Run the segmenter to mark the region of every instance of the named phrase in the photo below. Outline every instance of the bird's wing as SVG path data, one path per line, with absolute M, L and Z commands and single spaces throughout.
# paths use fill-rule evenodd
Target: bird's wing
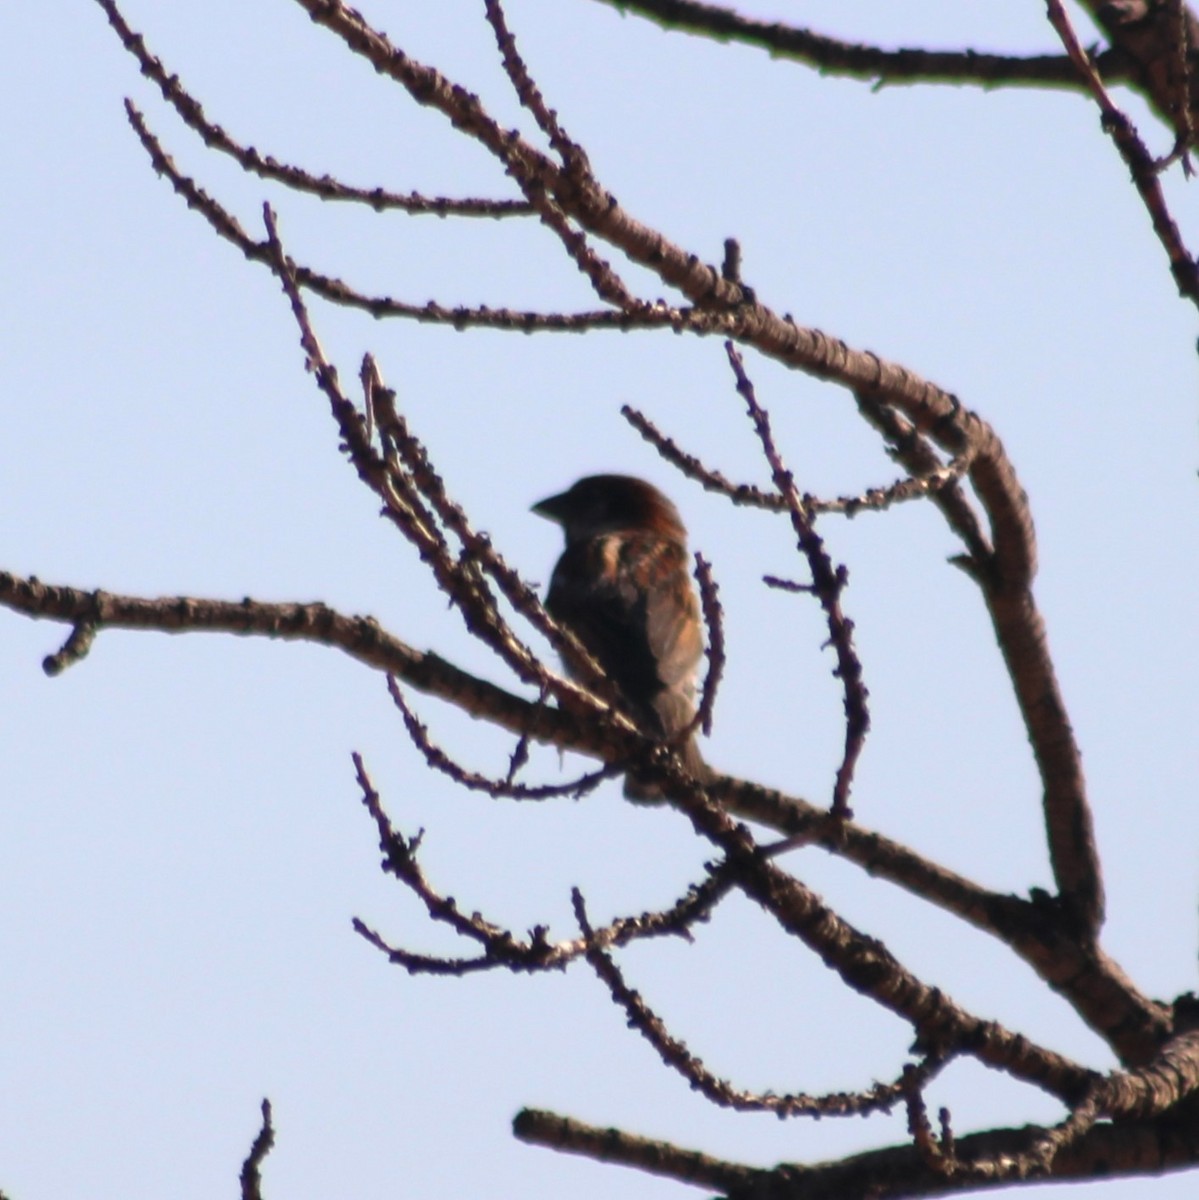
M 670 704 L 664 713 L 660 693 L 669 692 L 689 702 L 702 643 L 698 606 L 686 572 L 686 552 L 677 542 L 620 533 L 577 543 L 565 551 L 554 573 L 546 603 L 550 614 L 577 633 L 642 721 L 666 736 L 682 726 L 690 716 L 676 723 L 675 711 L 688 705 Z
M 646 565 L 645 608 L 646 638 L 656 666 L 657 675 L 663 687 L 689 697 L 694 689 L 697 666 L 703 651 L 702 623 L 697 599 L 689 577 L 687 554 L 683 547 L 674 542 L 658 542 Z

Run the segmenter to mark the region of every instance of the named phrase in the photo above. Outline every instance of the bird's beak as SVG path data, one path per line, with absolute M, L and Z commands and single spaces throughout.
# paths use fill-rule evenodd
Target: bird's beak
M 542 500 L 532 506 L 531 511 L 542 517 L 555 522 L 561 524 L 565 517 L 565 494 L 558 494 Z

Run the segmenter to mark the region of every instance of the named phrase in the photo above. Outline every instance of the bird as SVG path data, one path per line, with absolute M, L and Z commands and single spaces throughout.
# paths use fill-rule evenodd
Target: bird
M 614 685 L 623 709 L 647 735 L 666 741 L 680 734 L 695 719 L 698 664 L 703 652 L 703 632 L 699 602 L 688 571 L 687 533 L 676 507 L 661 491 L 639 478 L 615 473 L 582 477 L 567 490 L 536 503 L 531 511 L 562 526 L 566 546 L 552 573 L 544 606 L 553 619 L 575 634 Z M 693 734 L 676 750 L 688 772 L 702 784 L 709 776 Z M 631 799 L 649 803 L 662 799 L 660 787 L 631 773 L 625 776 L 624 794 Z M 567 674 L 576 679 L 583 674 L 566 654 L 563 659 Z

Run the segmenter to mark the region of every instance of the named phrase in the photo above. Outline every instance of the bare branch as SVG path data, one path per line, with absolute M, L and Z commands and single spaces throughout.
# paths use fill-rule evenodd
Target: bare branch
M 586 958 L 599 978 L 606 985 L 615 1003 L 625 1011 L 629 1024 L 647 1040 L 667 1066 L 679 1073 L 691 1086 L 715 1104 L 737 1111 L 769 1112 L 781 1118 L 800 1116 L 859 1116 L 889 1110 L 911 1090 L 930 1080 L 945 1064 L 945 1060 L 927 1058 L 920 1064 L 905 1067 L 900 1081 L 877 1085 L 858 1093 L 832 1093 L 824 1095 L 756 1093 L 737 1088 L 710 1072 L 701 1060 L 692 1055 L 683 1042 L 671 1035 L 660 1017 L 626 983 L 614 961 L 596 943 L 581 893 L 576 888 L 572 894 L 573 907 L 587 946 Z
M 1096 1084 L 1090 1091 L 1071 1111 L 1068 1117 L 1053 1129 L 1045 1131 L 1023 1154 L 1014 1157 L 1011 1172 L 1018 1177 L 1044 1175 L 1049 1173 L 1056 1158 L 1064 1150 L 1074 1144 L 1092 1128 L 1100 1115 L 1099 1098 L 1103 1091 L 1102 1084 Z
M 386 513 L 421 555 L 437 583 L 458 610 L 469 632 L 490 648 L 523 682 L 536 684 L 542 694 L 599 711 L 605 721 L 620 729 L 635 730 L 635 726 L 618 711 L 614 698 L 605 705 L 593 699 L 588 692 L 548 670 L 528 646 L 518 638 L 500 612 L 484 578 L 481 564 L 485 563 L 490 574 L 503 582 L 507 596 L 558 646 L 573 636 L 557 628 L 533 593 L 470 527 L 460 509 L 450 502 L 420 443 L 410 437 L 382 384 L 374 386 L 375 373 L 364 363 L 372 405 L 381 433 L 406 461 L 410 474 L 392 469 L 374 453 L 365 430 L 365 423 L 341 390 L 335 368 L 327 361 L 312 328 L 291 264 L 280 242 L 270 205 L 264 207 L 272 269 L 280 280 L 298 326 L 307 363 L 329 401 L 349 455 L 361 479 L 384 500 Z M 445 524 L 457 533 L 463 545 L 463 554 L 453 556 L 426 500 Z M 584 657 L 584 665 L 592 667 L 597 687 L 608 685 L 597 665 Z
M 901 1080 L 902 1094 L 908 1119 L 908 1130 L 912 1137 L 913 1144 L 925 1162 L 933 1169 L 947 1175 L 953 1173 L 957 1164 L 946 1154 L 943 1146 L 938 1144 L 927 1115 L 927 1109 L 922 1090 L 923 1083 L 912 1068 L 905 1068 L 905 1073 Z
M 587 1129 L 554 1118 L 517 1120 L 563 1146 L 718 1185 L 729 1195 L 811 1200 L 832 1195 L 896 1196 L 1070 1176 L 1071 1164 L 1144 1166 L 1125 1135 L 1139 1120 L 1169 1116 L 1147 1132 L 1160 1162 L 1192 1160 L 1199 1048 L 1189 999 L 1171 1006 L 1145 998 L 1097 945 L 1104 893 L 1080 758 L 1032 592 L 1037 543 L 1027 498 L 995 430 L 933 381 L 780 315 L 744 284 L 737 239 L 726 240 L 723 264 L 712 266 L 633 218 L 602 185 L 540 91 L 507 25 L 502 0 L 484 0 L 507 78 L 537 128 L 530 141 L 498 123 L 477 96 L 407 54 L 340 0 L 296 1 L 383 75 L 485 149 L 525 198 L 518 203 L 387 196 L 398 207 L 475 204 L 474 216 L 535 211 L 610 311 L 564 314 L 413 305 L 361 293 L 288 258 L 269 207 L 262 242 L 172 164 L 131 104 L 128 115 L 153 164 L 220 235 L 279 277 L 296 322 L 308 367 L 331 406 L 344 451 L 474 635 L 537 697 L 524 700 L 386 635 L 372 622 L 312 606 L 134 598 L 72 591 L 0 574 L 0 606 L 70 623 L 71 635 L 43 665 L 52 674 L 83 658 L 102 628 L 225 629 L 330 644 L 383 671 L 410 736 L 428 765 L 470 789 L 521 799 L 577 794 L 635 763 L 723 857 L 674 907 L 592 928 L 579 893 L 573 895 L 582 937 L 552 943 L 543 925 L 521 936 L 437 891 L 416 859 L 420 840 L 396 833 L 358 755 L 358 786 L 378 831 L 385 865 L 437 921 L 472 943 L 472 957 L 448 958 L 397 949 L 360 921 L 356 931 L 408 971 L 461 975 L 486 970 L 538 971 L 561 968 L 584 956 L 661 1058 L 717 1103 L 790 1115 L 872 1111 L 905 1103 L 914 1144 L 833 1164 L 760 1171 L 609 1133 L 602 1148 Z M 345 395 L 308 317 L 305 290 L 377 315 L 507 329 L 663 328 L 721 338 L 772 474 L 774 493 L 735 484 L 687 453 L 631 408 L 625 415 L 676 467 L 735 502 L 787 513 L 813 582 L 772 581 L 821 601 L 844 690 L 845 742 L 829 812 L 728 777 L 690 779 L 668 747 L 638 735 L 597 668 L 579 685 L 552 673 L 528 642 L 529 625 L 560 651 L 572 640 L 548 618 L 536 594 L 458 507 L 369 356 L 363 363 L 364 414 Z M 1059 895 L 1020 899 L 990 891 L 850 822 L 850 790 L 870 718 L 851 622 L 840 609 L 847 572 L 833 563 L 813 525 L 818 512 L 853 513 L 930 497 L 965 550 L 956 561 L 981 588 L 1040 771 L 1048 845 Z M 921 1061 L 892 1081 L 852 1095 L 755 1094 L 710 1073 L 627 984 L 608 951 L 633 939 L 689 935 L 732 888 L 754 901 L 788 936 L 798 939 L 849 987 L 910 1024 Z M 908 969 L 886 946 L 844 920 L 781 864 L 784 852 L 814 843 L 971 922 L 1010 946 L 1115 1049 L 1127 1069 L 1105 1076 L 968 1011 Z M 1046 0 L 1068 57 L 1027 60 L 853 46 L 793 28 L 756 22 L 697 0 L 626 0 L 636 12 L 769 46 L 789 46 L 798 58 L 887 82 L 958 70 L 957 81 L 1027 82 L 1035 71 L 1059 72 L 1052 83 L 1090 90 L 1131 171 L 1183 293 L 1199 306 L 1199 273 L 1165 205 L 1158 177 L 1170 160 L 1154 161 L 1070 29 L 1061 0 Z M 908 475 L 888 486 L 824 502 L 799 492 L 745 370 L 738 344 L 849 391 Z M 943 1109 L 939 1143 L 922 1089 L 944 1062 L 964 1054 L 1061 1099 L 1067 1114 L 1051 1129 L 1002 1130 L 957 1140 Z M 98 0 L 124 43 L 191 128 L 246 169 L 317 195 L 382 206 L 384 195 L 282 165 L 231 139 L 146 49 L 109 0 Z M 1153 3 L 1157 64 L 1144 88 L 1168 101 L 1176 135 L 1173 154 L 1189 169 L 1197 25 L 1182 0 Z M 506 775 L 472 772 L 435 742 L 400 690 L 400 678 L 516 734 Z M 720 602 L 705 559 L 696 556 L 710 665 L 693 725 L 708 728 L 724 660 Z M 607 764 L 566 784 L 518 783 L 534 740 L 580 750 Z M 602 241 L 687 302 L 641 301 L 597 248 Z M 760 820 L 783 833 L 783 841 L 764 847 L 734 815 Z M 1131 11 L 1141 0 L 1121 0 L 1103 8 Z M 1120 69 L 1128 46 L 1104 60 Z
M 485 947 L 489 956 L 502 957 L 517 940 L 506 930 L 476 913 L 470 916 L 462 913 L 453 899 L 439 894 L 428 882 L 416 857 L 424 831 L 409 839 L 397 833 L 383 809 L 381 800 L 370 779 L 360 754 L 354 752 L 352 757 L 363 802 L 376 824 L 384 857 L 384 870 L 396 877 L 423 902 L 432 920 L 446 924 L 456 933 Z
M 368 296 L 335 277 L 331 277 L 296 262 L 292 267 L 298 285 L 333 303 L 362 310 L 377 318 L 394 317 L 410 319 L 419 323 L 445 325 L 461 330 L 474 327 L 503 329 L 520 332 L 583 332 L 594 329 L 626 330 L 676 327 L 686 318 L 678 311 L 661 304 L 639 307 L 636 311 L 604 310 L 569 313 L 541 312 L 482 306 L 448 306 L 432 300 L 417 305 L 387 296 Z M 156 172 L 165 176 L 189 207 L 199 212 L 219 236 L 236 246 L 252 262 L 270 265 L 270 242 L 251 239 L 233 215 L 177 169 L 148 128 L 138 108 L 127 99 L 126 109 L 131 125 L 149 155 Z
M 1165 1043 L 1151 1061 L 1139 1069 L 1110 1075 L 1093 1097 L 1094 1106 L 1100 1115 L 1141 1118 L 1148 1118 L 1161 1114 L 1194 1097 L 1199 1090 L 1199 1030 L 1185 1028 Z
M 261 1183 L 261 1166 L 274 1144 L 275 1135 L 272 1123 L 272 1113 L 270 1101 L 264 1098 L 261 1105 L 262 1124 L 255 1138 L 248 1156 L 244 1161 L 240 1175 L 242 1200 L 262 1200 Z
M 541 1110 L 523 1109 L 513 1118 L 513 1135 L 521 1141 L 587 1157 L 598 1161 L 634 1167 L 647 1173 L 717 1190 L 731 1195 L 741 1187 L 769 1177 L 769 1172 L 732 1163 L 695 1151 L 685 1150 L 666 1142 L 643 1137 L 612 1128 L 601 1128 Z
M 432 920 L 448 925 L 457 934 L 483 947 L 480 956 L 467 959 L 419 954 L 388 944 L 380 934 L 355 917 L 353 925 L 357 933 L 410 973 L 460 976 L 480 971 L 502 969 L 519 972 L 560 970 L 589 951 L 626 945 L 634 941 L 669 936 L 691 940 L 694 925 L 707 921 L 713 909 L 732 889 L 730 874 L 723 864 L 709 870 L 707 877 L 668 909 L 619 918 L 583 937 L 551 943 L 546 926 L 536 926 L 527 940 L 518 939 L 508 930 L 476 913 L 465 915 L 453 898 L 442 894 L 427 879 L 416 858 L 422 834 L 408 840 L 395 831 L 359 754 L 352 755 L 362 800 L 376 825 L 384 857 L 383 869 L 394 876 L 422 902 Z
M 253 600 L 223 601 L 180 596 L 150 599 L 57 586 L 0 572 L 0 606 L 28 616 L 68 623 L 93 622 L 96 629 L 154 630 L 169 633 L 209 631 L 307 641 L 339 650 L 372 669 L 388 674 L 511 732 L 613 762 L 629 757 L 635 735 L 623 735 L 579 714 L 527 700 L 465 672 L 435 654 L 419 651 L 383 630 L 371 617 L 348 617 L 324 605 L 270 604 Z M 778 830 L 790 840 L 812 842 L 959 915 L 981 929 L 1003 939 L 1073 1004 L 1090 1026 L 1107 1039 L 1126 1063 L 1148 1062 L 1172 1024 L 1169 1009 L 1142 996 L 1123 972 L 1095 947 L 1080 942 L 1058 910 L 991 893 L 886 838 L 842 821 L 830 827 L 827 811 L 769 789 L 724 777 L 715 777 L 709 788 L 721 805 Z
M 621 414 L 659 453 L 665 460 L 675 466 L 687 477 L 699 482 L 705 489 L 725 496 L 735 504 L 778 512 L 786 511 L 786 501 L 776 493 L 768 492 L 748 484 L 734 484 L 719 472 L 707 468 L 698 458 L 683 451 L 674 440 L 665 434 L 643 413 L 626 403 L 621 409 Z
M 935 474 L 943 465 L 929 437 L 919 431 L 913 421 L 876 397 L 869 390 L 861 389 L 855 392 L 857 407 L 864 420 L 882 435 L 892 458 L 899 463 L 916 479 Z M 949 527 L 962 542 L 967 552 L 966 562 L 980 566 L 990 560 L 993 552 L 989 539 L 981 527 L 979 515 L 956 480 L 952 480 L 932 493 L 932 500 L 944 517 Z M 958 450 L 959 457 L 973 458 L 973 452 Z
M 143 75 L 153 81 L 184 122 L 201 137 L 206 146 L 230 156 L 247 172 L 285 185 L 297 191 L 313 194 L 324 200 L 362 203 L 375 211 L 398 210 L 413 215 L 430 214 L 438 216 L 488 217 L 525 216 L 533 212 L 532 206 L 522 200 L 498 200 L 478 198 L 457 199 L 443 196 L 427 196 L 415 191 L 402 195 L 379 187 L 369 189 L 342 183 L 326 173 L 319 175 L 276 160 L 236 141 L 220 126 L 209 121 L 202 107 L 175 76 L 168 73 L 161 60 L 149 52 L 142 35 L 134 32 L 124 19 L 113 0 L 97 0 L 126 49 L 137 59 Z
M 914 1025 L 919 1049 L 945 1056 L 959 1051 L 1068 1101 L 1078 1098 L 1094 1080 L 1095 1075 L 1055 1052 L 1038 1046 L 992 1022 L 984 1021 L 967 1012 L 938 989 L 928 986 L 900 963 L 881 942 L 860 932 L 837 914 L 799 880 L 776 866 L 743 825 L 734 822 L 721 801 L 723 791 L 718 780 L 705 791 L 683 780 L 671 801 L 690 818 L 694 828 L 723 852 L 736 887 L 770 914 L 785 932 L 803 942 L 851 988 Z
M 339 0 L 297 0 L 314 21 L 330 29 L 380 73 L 402 85 L 417 103 L 438 109 L 457 130 L 482 144 L 527 194 L 544 190 L 573 221 L 622 250 L 629 259 L 655 272 L 663 283 L 682 292 L 694 305 L 690 310 L 653 305 L 643 314 L 628 314 L 634 326 L 660 324 L 704 335 L 718 335 L 748 344 L 791 367 L 868 395 L 901 411 L 908 420 L 954 454 L 961 453 L 984 423 L 961 407 L 956 398 L 899 365 L 850 347 L 818 330 L 803 328 L 759 303 L 745 287 L 724 278 L 719 271 L 635 219 L 593 178 L 578 179 L 522 138 L 500 127 L 476 96 L 432 68 L 410 57 Z M 308 279 L 297 271 L 298 283 L 310 287 Z
M 818 69 L 820 73 L 874 81 L 876 86 L 899 84 L 975 84 L 988 89 L 1009 86 L 1059 87 L 1070 88 L 1077 86 L 1067 59 L 1059 55 L 1009 56 L 969 49 L 953 51 L 906 48 L 891 50 L 876 46 L 848 42 L 794 26 L 755 20 L 730 9 L 693 0 L 598 0 L 622 13 L 632 12 L 669 29 L 707 36 L 723 41 L 736 41 L 766 50 L 772 57 L 801 62 Z M 1127 77 L 1123 56 L 1110 51 L 1103 56 L 1106 70 L 1114 76 Z
M 521 104 L 530 112 L 560 158 L 567 178 L 579 185 L 593 181 L 586 153 L 563 130 L 554 111 L 548 108 L 521 55 L 506 21 L 501 0 L 485 0 L 486 16 L 493 29 L 505 71 Z M 551 198 L 542 182 L 517 176 L 518 181 L 528 200 L 538 213 L 543 223 L 555 233 L 578 268 L 587 278 L 599 298 L 626 311 L 639 311 L 650 306 L 635 298 L 612 266 L 592 250 L 585 235 L 572 225 L 562 208 Z
M 51 677 L 57 676 L 71 666 L 85 658 L 94 643 L 97 627 L 95 620 L 81 620 L 76 622 L 70 634 L 59 651 L 45 658 L 42 665 L 45 673 Z M 101 594 L 96 593 L 97 617 L 100 617 Z
M 705 735 L 710 735 L 716 696 L 726 660 L 723 630 L 722 609 L 719 601 L 718 588 L 712 575 L 710 565 L 700 553 L 695 554 L 696 567 L 695 574 L 699 587 L 707 635 L 705 653 L 709 661 L 709 668 L 705 678 L 695 718 L 688 724 L 687 737 L 696 729 L 701 727 Z
M 422 954 L 388 944 L 382 936 L 356 916 L 352 921 L 352 927 L 356 933 L 386 956 L 389 962 L 402 967 L 411 975 L 427 975 L 443 977 L 462 977 L 481 972 L 497 970 L 506 966 L 512 969 L 511 964 L 488 957 L 485 953 L 472 958 L 454 958 L 446 956 Z
M 533 117 L 568 172 L 576 172 L 583 176 L 590 176 L 590 168 L 586 154 L 580 145 L 567 135 L 561 126 L 556 112 L 548 107 L 539 88 L 533 79 L 516 45 L 515 39 L 508 27 L 501 0 L 484 0 L 486 17 L 492 27 L 502 59 L 504 69 L 521 104 Z
M 413 435 L 395 404 L 395 392 L 385 387 L 373 359 L 368 354 L 362 369 L 370 384 L 370 405 L 386 444 L 398 459 L 392 471 L 394 481 L 419 504 L 427 502 L 445 528 L 451 531 L 461 545 L 461 553 L 451 560 L 443 554 L 443 569 L 451 573 L 469 571 L 475 587 L 483 590 L 485 583 L 476 571 L 491 578 L 511 605 L 563 656 L 569 657 L 586 686 L 603 697 L 613 713 L 618 706 L 618 695 L 600 666 L 571 630 L 563 628 L 549 616 L 535 590 L 516 573 L 496 550 L 487 536 L 474 530 L 461 507 L 451 500 L 421 441 Z M 488 592 L 488 615 L 499 621 L 498 611 Z
M 416 650 L 385 631 L 371 618 L 347 617 L 323 605 L 268 604 L 251 600 L 236 602 L 180 597 L 149 599 L 83 591 L 0 573 L 0 605 L 29 616 L 73 623 L 103 614 L 94 627 L 168 632 L 209 631 L 308 641 L 338 649 L 370 668 L 389 674 L 516 734 L 615 762 L 631 753 L 629 740 L 571 712 L 523 699 L 463 671 L 435 654 Z M 1077 1008 L 1089 1025 L 1109 1040 L 1125 1062 L 1148 1062 L 1172 1022 L 1168 1008 L 1142 997 L 1124 973 L 1095 947 L 1081 943 L 1057 911 L 988 892 L 887 839 L 843 822 L 836 833 L 828 825 L 827 811 L 751 784 L 718 776 L 709 788 L 721 804 L 788 835 L 812 841 L 939 905 L 1006 941 Z
M 745 372 L 742 358 L 732 343 L 727 341 L 725 348 L 737 382 L 737 390 L 744 400 L 762 445 L 777 490 L 785 500 L 799 547 L 808 562 L 813 578 L 813 592 L 823 608 L 837 660 L 835 674 L 843 683 L 846 726 L 844 753 L 835 781 L 831 811 L 836 818 L 852 817 L 849 800 L 855 766 L 871 723 L 867 702 L 868 693 L 862 678 L 862 667 L 852 640 L 853 623 L 842 611 L 840 597 L 848 579 L 844 567 L 834 568 L 794 482 L 792 474 L 785 466 L 773 438 L 768 413 L 758 404 L 753 386 Z
M 734 483 L 719 471 L 709 468 L 699 459 L 681 449 L 675 440 L 664 433 L 643 413 L 627 404 L 622 406 L 621 415 L 669 462 L 708 491 L 725 496 L 735 505 L 757 508 L 776 513 L 789 512 L 786 499 L 774 491 L 765 491 L 753 485 Z M 974 454 L 968 452 L 944 464 L 940 463 L 922 475 L 905 478 L 884 486 L 871 487 L 859 494 L 824 500 L 805 493 L 802 498 L 805 508 L 814 515 L 839 514 L 852 518 L 862 511 L 884 511 L 896 503 L 930 497 L 968 472 Z
M 683 802 L 697 828 L 725 851 L 728 879 L 772 914 L 784 930 L 800 938 L 852 987 L 914 1024 L 920 1045 L 940 1059 L 958 1053 L 968 1054 L 1067 1100 L 1084 1092 L 1098 1077 L 1062 1057 L 1004 1030 L 997 1023 L 978 1021 L 938 991 L 919 982 L 880 943 L 864 937 L 825 906 L 807 888 L 762 857 L 746 831 L 700 794 Z M 365 802 L 377 822 L 388 868 L 422 899 L 433 919 L 449 923 L 459 934 L 485 944 L 487 958 L 531 969 L 530 952 L 504 930 L 479 916 L 467 917 L 429 886 L 414 858 L 417 843 L 395 835 L 358 757 L 354 758 Z M 539 968 L 547 966 L 543 941 L 533 951 Z
M 989 519 L 992 543 L 981 529 L 975 512 L 954 482 L 934 493 L 934 501 L 968 547 L 968 555 L 955 560 L 980 585 L 1041 776 L 1049 850 L 1056 880 L 1081 937 L 1094 938 L 1104 915 L 1103 887 L 1078 745 L 1070 725 L 1048 647 L 1046 630 L 1031 589 L 1036 563 L 1035 533 L 1027 498 L 1003 446 L 992 428 L 950 396 L 949 406 L 936 421 L 922 420 L 911 406 L 885 404 L 877 393 L 858 391 L 859 410 L 888 440 L 896 457 L 915 475 L 935 469 L 940 463 L 929 441 L 935 440 L 970 461 L 969 476 Z
M 950 1180 L 911 1143 L 870 1151 L 837 1161 L 812 1164 L 786 1163 L 770 1170 L 719 1160 L 701 1153 L 543 1111 L 525 1109 L 514 1120 L 514 1133 L 520 1140 L 718 1190 L 732 1200 L 843 1200 L 850 1196 L 868 1196 L 875 1200 L 912 1200 L 959 1191 L 996 1187 L 1012 1182 L 1011 1167 L 1050 1131 L 1036 1126 L 985 1131 L 953 1139 L 954 1161 L 970 1171 Z M 1057 1182 L 1082 1181 L 1104 1176 L 1149 1177 L 1194 1166 L 1192 1133 L 1186 1122 L 1164 1128 L 1148 1121 L 1095 1126 L 1061 1149 L 1044 1179 Z
M 422 835 L 407 839 L 395 831 L 359 754 L 352 754 L 363 802 L 375 823 L 384 857 L 383 866 L 420 900 L 433 921 L 447 925 L 459 936 L 481 945 L 482 955 L 472 959 L 457 959 L 413 953 L 387 944 L 380 935 L 357 918 L 354 922 L 355 931 L 412 974 L 463 975 L 483 970 L 503 969 L 526 972 L 561 969 L 587 951 L 584 938 L 551 944 L 544 926 L 535 927 L 527 941 L 516 938 L 509 930 L 477 913 L 465 914 L 453 898 L 440 893 L 428 880 L 416 858 Z M 616 920 L 594 935 L 597 945 L 622 945 L 638 939 L 666 936 L 689 936 L 690 926 L 707 918 L 713 906 L 729 891 L 730 883 L 715 870 L 703 884 L 694 886 L 671 910 Z
M 621 766 L 607 766 L 579 777 L 565 784 L 543 785 L 523 785 L 512 781 L 512 771 L 506 779 L 490 778 L 466 769 L 431 740 L 426 727 L 415 715 L 407 703 L 394 676 L 388 676 L 388 687 L 393 701 L 400 712 L 409 736 L 426 761 L 429 767 L 445 775 L 468 790 L 485 792 L 494 798 L 504 797 L 521 800 L 540 800 L 569 796 L 578 798 L 592 791 L 606 780 L 620 774 Z M 522 746 L 527 743 L 522 735 Z
M 1151 1062 L 1175 1025 L 1170 1006 L 1144 996 L 1126 973 L 1096 945 L 1079 940 L 1072 915 L 1050 899 L 1030 901 L 992 892 L 884 836 L 849 822 L 833 821 L 826 809 L 751 783 L 722 778 L 711 784 L 712 795 L 725 809 L 786 834 L 785 841 L 764 851 L 772 857 L 803 845 L 816 845 L 950 912 L 1006 944 L 1073 1006 L 1088 1026 L 1106 1040 L 1124 1064 L 1135 1065 Z
M 526 733 L 535 740 L 609 760 L 633 755 L 646 739 L 634 732 L 625 732 L 614 719 L 602 727 L 586 715 L 593 712 L 587 692 L 578 689 L 581 711 L 573 712 L 526 700 L 464 671 L 434 653 L 419 651 L 383 630 L 372 617 L 348 617 L 323 604 L 274 604 L 252 600 L 228 601 L 181 596 L 152 599 L 47 584 L 0 571 L 0 606 L 36 618 L 45 618 L 71 624 L 90 621 L 98 633 L 105 629 L 150 630 L 171 633 L 202 631 L 264 636 L 273 639 L 306 641 L 338 649 L 370 668 L 394 675 L 423 692 L 430 693 L 519 736 Z

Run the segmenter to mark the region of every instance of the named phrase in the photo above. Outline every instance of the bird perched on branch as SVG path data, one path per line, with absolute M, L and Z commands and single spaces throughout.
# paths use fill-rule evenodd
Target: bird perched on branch
M 637 478 L 620 475 L 595 475 L 578 480 L 569 490 L 538 502 L 532 511 L 563 526 L 566 547 L 554 570 L 546 600 L 547 612 L 577 636 L 617 689 L 627 714 L 648 734 L 666 741 L 681 733 L 695 717 L 697 668 L 704 647 L 699 603 L 689 575 L 685 528 L 675 507 L 659 490 Z M 708 774 L 692 734 L 677 750 L 689 772 L 702 782 Z M 661 798 L 656 785 L 627 775 L 624 795 L 642 802 Z M 573 677 L 581 674 L 568 658 L 564 666 Z

